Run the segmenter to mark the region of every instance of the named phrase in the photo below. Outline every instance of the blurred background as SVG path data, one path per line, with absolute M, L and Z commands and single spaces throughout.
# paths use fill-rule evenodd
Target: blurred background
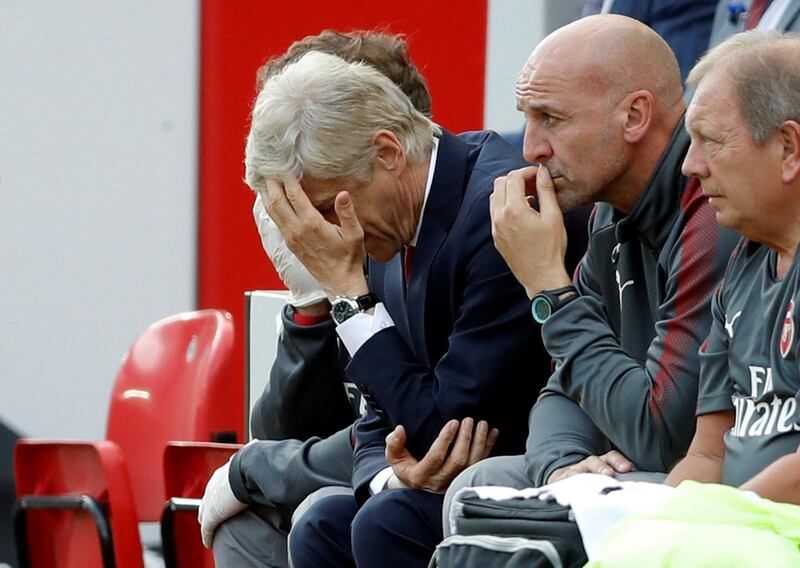
M 430 83 L 435 120 L 452 131 L 486 128 L 512 132 L 522 127 L 522 117 L 514 108 L 514 81 L 529 52 L 545 34 L 579 16 L 582 0 L 463 0 L 458 3 L 416 0 L 394 3 L 359 0 L 229 1 L 1 0 L 0 5 L 0 279 L 0 322 L 5 330 L 0 346 L 0 565 L 16 565 L 8 519 L 13 498 L 12 447 L 18 436 L 102 439 L 112 384 L 123 353 L 148 323 L 180 311 L 210 307 L 228 309 L 236 318 L 238 354 L 229 380 L 243 385 L 243 291 L 281 287 L 263 252 L 251 215 L 252 195 L 242 181 L 244 145 L 257 68 L 270 57 L 281 54 L 292 41 L 323 30 L 382 29 L 407 35 L 412 56 Z

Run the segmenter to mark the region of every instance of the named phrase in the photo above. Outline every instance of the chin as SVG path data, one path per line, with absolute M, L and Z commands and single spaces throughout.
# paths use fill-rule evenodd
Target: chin
M 741 225 L 740 220 L 737 216 L 733 216 L 729 214 L 729 212 L 716 210 L 715 215 L 715 219 L 719 226 L 738 230 Z
M 560 192 L 556 187 L 556 200 L 562 212 L 568 212 L 580 208 L 593 202 L 591 199 L 570 187 L 565 187 Z
M 375 261 L 380 262 L 387 262 L 393 258 L 396 253 L 392 254 L 375 253 L 367 252 L 368 256 Z
M 370 258 L 378 262 L 386 262 L 392 259 L 397 253 L 399 249 L 391 247 L 384 243 L 371 246 L 365 242 L 365 251 Z

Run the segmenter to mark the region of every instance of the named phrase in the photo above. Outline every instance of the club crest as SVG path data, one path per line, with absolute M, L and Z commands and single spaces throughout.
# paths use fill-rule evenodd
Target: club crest
M 781 356 L 785 359 L 789 352 L 794 339 L 795 329 L 793 318 L 793 313 L 795 305 L 794 301 L 792 298 L 789 302 L 783 323 L 779 346 Z

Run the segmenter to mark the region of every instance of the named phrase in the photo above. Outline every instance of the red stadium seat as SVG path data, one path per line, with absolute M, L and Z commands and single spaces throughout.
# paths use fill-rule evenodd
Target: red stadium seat
M 18 499 L 15 508 L 15 527 L 20 567 L 66 567 L 71 568 L 115 565 L 119 568 L 142 568 L 142 553 L 132 492 L 124 457 L 119 446 L 109 441 L 89 442 L 27 440 L 19 440 L 15 450 L 15 470 Z
M 213 568 L 213 553 L 203 547 L 197 522 L 197 510 L 207 482 L 213 472 L 227 461 L 242 446 L 237 444 L 216 444 L 189 442 L 173 442 L 168 445 L 164 454 L 164 471 L 167 502 L 162 516 L 161 529 L 165 564 L 167 568 L 179 567 Z
M 14 512 L 21 566 L 74 567 L 109 566 L 113 558 L 118 568 L 143 566 L 138 533 L 138 522 L 159 521 L 164 504 L 165 488 L 163 462 L 164 451 L 170 441 L 183 440 L 204 442 L 222 439 L 235 440 L 243 425 L 230 419 L 231 413 L 216 412 L 215 401 L 230 400 L 228 373 L 233 347 L 234 326 L 229 313 L 217 310 L 200 310 L 176 315 L 156 322 L 140 335 L 125 355 L 116 379 L 110 406 L 106 442 L 72 442 L 20 440 L 14 453 L 18 501 Z

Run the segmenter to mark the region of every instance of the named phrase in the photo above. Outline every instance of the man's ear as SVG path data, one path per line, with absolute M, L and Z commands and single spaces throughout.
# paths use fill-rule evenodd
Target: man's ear
M 800 124 L 793 120 L 787 120 L 779 128 L 778 132 L 779 140 L 782 146 L 781 167 L 782 181 L 787 184 L 796 182 L 800 176 Z
M 654 101 L 653 94 L 643 89 L 629 93 L 621 103 L 624 114 L 623 131 L 624 140 L 628 143 L 633 144 L 642 140 L 649 130 L 653 119 Z
M 406 157 L 404 148 L 395 134 L 388 130 L 379 130 L 372 137 L 371 142 L 377 149 L 377 161 L 386 170 L 394 175 L 398 175 L 405 169 L 406 161 Z

